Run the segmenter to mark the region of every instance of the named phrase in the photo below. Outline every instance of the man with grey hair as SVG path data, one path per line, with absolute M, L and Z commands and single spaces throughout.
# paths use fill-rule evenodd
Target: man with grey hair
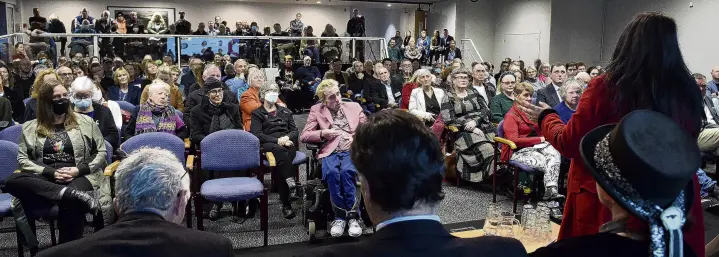
M 172 153 L 164 149 L 143 148 L 132 153 L 121 162 L 115 174 L 115 193 L 114 206 L 119 218 L 116 223 L 84 238 L 53 247 L 40 253 L 40 256 L 197 256 L 234 256 L 231 240 L 216 234 L 195 230 L 181 226 L 187 203 L 190 198 L 190 179 L 182 165 Z
M 207 64 L 202 75 L 203 84 L 197 83 L 193 84 L 190 90 L 191 93 L 186 97 L 185 104 L 185 108 L 183 118 L 184 124 L 190 124 L 190 117 L 192 108 L 202 103 L 203 98 L 207 97 L 208 91 L 204 86 L 209 81 L 220 81 L 221 77 L 221 73 L 219 67 L 213 64 Z M 222 102 L 232 104 L 239 105 L 238 96 L 229 89 L 229 88 L 224 82 L 220 82 L 223 93 L 223 97 Z
M 402 84 L 398 81 L 394 81 L 390 79 L 390 75 L 388 69 L 383 66 L 379 66 L 375 65 L 375 75 L 378 79 L 370 83 L 370 92 L 369 97 L 367 97 L 368 102 L 380 106 L 375 110 L 378 111 L 387 108 L 397 108 L 401 102 L 402 96 L 401 90 Z
M 591 80 L 591 76 L 588 73 L 584 72 L 579 72 L 574 78 L 574 79 L 582 81 L 584 84 L 583 83 L 583 88 L 586 88 L 588 84 Z

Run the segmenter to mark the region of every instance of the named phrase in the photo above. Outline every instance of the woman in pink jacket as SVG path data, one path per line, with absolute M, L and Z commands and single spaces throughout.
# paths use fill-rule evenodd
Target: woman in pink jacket
M 362 232 L 358 219 L 359 194 L 356 194 L 356 182 L 357 170 L 351 161 L 349 151 L 357 125 L 366 121 L 366 117 L 361 106 L 355 102 L 342 102 L 337 80 L 323 80 L 317 88 L 316 93 L 321 102 L 311 107 L 307 122 L 299 138 L 303 143 L 321 144 L 318 156 L 322 163 L 322 178 L 327 184 L 335 216 L 330 229 L 330 234 L 334 237 L 343 236 L 346 226 L 349 227 L 348 234 L 353 237 L 361 236 Z

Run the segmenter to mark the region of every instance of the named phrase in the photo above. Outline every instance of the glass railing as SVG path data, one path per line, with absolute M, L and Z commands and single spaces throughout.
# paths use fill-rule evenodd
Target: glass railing
M 292 56 L 295 61 L 300 61 L 305 56 L 310 56 L 314 63 L 327 63 L 337 59 L 345 63 L 349 63 L 354 60 L 362 60 L 379 61 L 388 56 L 385 38 L 369 37 L 286 37 L 264 36 L 215 36 L 167 35 L 132 34 L 56 34 L 46 33 L 30 37 L 24 34 L 14 34 L 1 37 L 7 41 L 13 42 L 17 41 L 32 44 L 33 52 L 48 48 L 55 58 L 62 55 L 62 49 L 61 39 L 66 38 L 65 56 L 73 57 L 77 55 L 107 57 L 118 56 L 126 60 L 140 61 L 147 55 L 151 55 L 155 59 L 161 59 L 166 56 L 172 58 L 173 62 L 185 65 L 193 55 L 211 61 L 217 55 L 229 55 L 233 61 L 240 58 L 262 67 L 275 67 L 284 62 L 287 55 Z M 1 53 L 9 53 L 6 49 Z

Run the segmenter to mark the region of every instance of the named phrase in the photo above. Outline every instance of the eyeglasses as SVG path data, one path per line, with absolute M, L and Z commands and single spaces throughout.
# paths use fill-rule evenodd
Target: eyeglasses
M 209 91 L 208 93 L 211 95 L 218 95 L 223 93 L 224 91 L 224 90 L 220 88 L 218 89 L 214 89 Z
M 76 74 L 72 73 L 58 73 L 58 76 L 63 77 L 68 77 L 73 76 Z
M 515 81 L 511 81 L 509 82 L 501 82 L 501 84 L 506 85 L 512 85 L 517 83 Z
M 469 77 L 465 75 L 463 76 L 455 76 L 454 78 L 458 80 L 468 80 L 469 78 Z

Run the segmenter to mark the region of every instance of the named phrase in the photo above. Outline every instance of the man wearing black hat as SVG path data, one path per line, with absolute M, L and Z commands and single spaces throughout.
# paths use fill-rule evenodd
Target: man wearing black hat
M 670 118 L 657 112 L 646 110 L 639 110 L 627 114 L 619 123 L 601 126 L 588 133 L 581 141 L 580 152 L 585 164 L 595 180 L 599 199 L 612 212 L 612 221 L 600 226 L 600 234 L 569 238 L 539 249 L 530 255 L 535 256 L 641 256 L 703 256 L 704 253 L 695 253 L 684 243 L 682 228 L 692 218 L 686 216 L 691 207 L 694 191 L 692 177 L 697 171 L 701 163 L 699 149 L 696 142 Z M 627 226 L 629 219 L 639 219 L 649 226 L 640 228 Z

